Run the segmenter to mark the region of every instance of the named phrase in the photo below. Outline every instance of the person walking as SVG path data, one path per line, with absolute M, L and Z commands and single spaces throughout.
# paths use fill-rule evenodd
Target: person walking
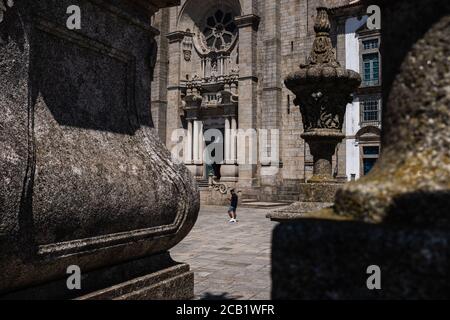
M 229 206 L 228 214 L 230 218 L 229 223 L 236 223 L 237 221 L 237 216 L 236 212 L 238 204 L 238 197 L 234 189 L 231 189 L 231 198 L 229 198 L 230 202 L 230 208 Z

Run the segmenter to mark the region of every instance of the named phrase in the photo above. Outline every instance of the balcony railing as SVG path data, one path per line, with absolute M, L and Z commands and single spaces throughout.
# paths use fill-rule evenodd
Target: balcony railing
M 362 87 L 368 87 L 379 86 L 380 84 L 380 80 L 363 80 L 362 85 Z
M 362 120 L 360 123 L 360 126 L 363 127 L 373 126 L 376 127 L 381 128 L 381 121 L 375 120 L 370 121 L 366 121 Z

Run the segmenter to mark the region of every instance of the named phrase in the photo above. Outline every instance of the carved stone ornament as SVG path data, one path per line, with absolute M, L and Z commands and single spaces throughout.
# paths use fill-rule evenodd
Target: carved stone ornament
M 300 106 L 305 133 L 302 136 L 310 146 L 314 159 L 314 175 L 317 180 L 331 180 L 331 160 L 335 147 L 344 137 L 342 131 L 346 106 L 353 101 L 352 93 L 358 88 L 361 82 L 361 77 L 357 72 L 342 68 L 336 59 L 330 36 L 331 25 L 328 16 L 328 8 L 319 7 L 314 28 L 316 35 L 311 53 L 306 64 L 299 65 L 301 69 L 289 75 L 285 81 L 286 87 L 296 94 L 295 104 Z
M 184 59 L 186 62 L 190 62 L 191 60 L 192 55 L 192 51 L 190 50 L 183 50 Z

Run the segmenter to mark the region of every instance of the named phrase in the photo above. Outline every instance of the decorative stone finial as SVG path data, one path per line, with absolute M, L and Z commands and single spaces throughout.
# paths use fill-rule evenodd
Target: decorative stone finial
M 334 67 L 339 67 L 340 65 L 337 61 L 335 51 L 332 45 L 330 35 L 331 25 L 328 14 L 328 9 L 324 7 L 319 7 L 317 10 L 317 15 L 315 23 L 314 28 L 316 35 L 311 53 L 307 60 L 307 64 L 300 67 L 303 68 L 313 65 L 320 64 L 325 64 L 330 65 Z

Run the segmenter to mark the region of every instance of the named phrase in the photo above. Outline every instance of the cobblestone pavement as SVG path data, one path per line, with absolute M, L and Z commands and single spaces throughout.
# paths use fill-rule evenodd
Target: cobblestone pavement
M 238 224 L 228 224 L 227 207 L 203 206 L 200 212 L 198 220 L 194 228 L 185 240 L 171 250 L 172 256 L 176 261 L 189 263 L 195 274 L 195 291 L 196 299 L 246 299 L 265 300 L 270 299 L 271 282 L 270 277 L 270 259 L 272 230 L 276 224 L 265 217 L 269 210 L 267 209 L 238 208 Z

